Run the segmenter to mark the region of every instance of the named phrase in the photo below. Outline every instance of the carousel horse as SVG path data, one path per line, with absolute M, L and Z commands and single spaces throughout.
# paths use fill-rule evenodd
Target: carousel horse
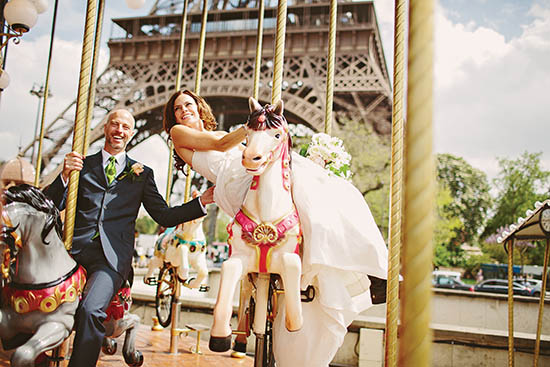
M 290 331 L 296 331 L 302 327 L 303 319 L 300 293 L 301 259 L 299 255 L 302 236 L 298 214 L 291 195 L 290 138 L 287 123 L 283 116 L 283 104 L 281 100 L 274 106 L 266 106 L 267 112 L 278 118 L 270 120 L 262 113 L 256 118 L 251 117 L 263 109 L 252 97 L 249 101 L 251 115 L 247 124 L 248 135 L 246 147 L 242 154 L 242 164 L 253 179 L 242 207 L 228 227 L 231 255 L 222 265 L 219 293 L 214 310 L 214 318 L 209 346 L 211 350 L 220 352 L 230 350 L 231 338 L 230 318 L 232 314 L 232 303 L 236 284 L 249 273 L 255 279 L 256 297 L 253 331 L 258 335 L 264 335 L 267 315 L 267 302 L 270 274 L 279 274 L 282 281 L 285 294 L 286 328 Z
M 19 185 L 4 192 L 4 205 L 2 209 L 2 223 L 0 235 L 0 249 L 2 256 L 0 267 L 4 284 L 0 309 L 0 336 L 4 349 L 16 349 L 11 357 L 11 366 L 34 366 L 36 358 L 47 351 L 57 347 L 70 335 L 74 324 L 74 318 L 86 281 L 86 273 L 83 267 L 79 266 L 68 253 L 61 239 L 62 225 L 57 208 L 39 189 L 28 185 Z M 140 366 L 143 362 L 142 352 L 136 351 L 133 343 L 139 320 L 124 313 L 124 317 L 112 316 L 111 326 L 107 320 L 106 327 L 114 335 L 121 329 L 126 328 L 126 340 L 123 352 L 126 362 L 132 366 Z
M 189 288 L 203 290 L 206 286 L 202 284 L 208 274 L 206 259 L 206 250 L 207 246 L 202 228 L 204 217 L 178 225 L 174 230 L 167 230 L 161 234 L 155 243 L 155 249 L 154 256 L 150 261 L 148 265 L 148 271 L 144 278 L 144 284 L 155 285 L 156 278 L 152 276 L 155 269 L 160 268 L 167 265 L 175 268 L 177 276 L 182 284 Z M 189 271 L 192 267 L 197 273 L 196 277 L 189 278 Z

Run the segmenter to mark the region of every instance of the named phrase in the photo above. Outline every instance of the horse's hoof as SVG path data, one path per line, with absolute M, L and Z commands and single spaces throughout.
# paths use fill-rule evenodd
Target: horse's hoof
M 236 341 L 235 342 L 233 349 L 235 352 L 246 353 L 246 348 L 247 344 L 242 342 Z
M 113 339 L 108 337 L 105 337 L 103 341 L 102 349 L 103 353 L 107 354 L 108 355 L 113 355 L 116 353 L 117 349 L 117 344 L 116 340 Z
M 211 336 L 209 342 L 209 348 L 211 351 L 218 352 L 225 352 L 229 350 L 230 350 L 231 346 L 231 334 L 225 337 L 217 337 Z
M 144 359 L 143 354 L 139 351 L 134 351 L 134 352 L 128 355 L 124 354 L 124 359 L 128 366 L 133 367 L 139 367 L 143 365 Z

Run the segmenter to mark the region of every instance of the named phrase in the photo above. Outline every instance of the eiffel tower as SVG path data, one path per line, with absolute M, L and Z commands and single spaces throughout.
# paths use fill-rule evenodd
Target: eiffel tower
M 102 127 L 100 123 L 107 112 L 115 108 L 127 108 L 135 115 L 137 134 L 129 144 L 129 150 L 155 134 L 162 133 L 162 108 L 175 88 L 182 8 L 182 3 L 174 0 L 158 0 L 148 16 L 114 19 L 113 30 L 109 39 L 110 59 L 107 69 L 98 77 L 92 126 Z M 338 12 L 333 115 L 335 120 L 335 129 L 347 119 L 361 120 L 372 125 L 376 133 L 389 137 L 391 126 L 391 89 L 373 3 L 341 1 L 338 5 Z M 244 123 L 248 110 L 247 98 L 252 95 L 258 13 L 256 0 L 240 0 L 237 5 L 228 0 L 215 0 L 210 2 L 200 94 L 208 101 L 216 115 L 221 129 L 227 129 L 232 125 Z M 305 1 L 298 0 L 288 5 L 282 89 L 282 98 L 285 103 L 285 114 L 290 124 L 303 124 L 316 131 L 323 131 L 325 103 L 330 4 L 326 1 Z M 46 127 L 42 177 L 49 176 L 53 178 L 64 154 L 71 150 L 76 100 Z M 268 0 L 266 4 L 259 95 L 262 104 L 271 101 L 271 86 L 277 10 L 275 1 Z M 189 4 L 184 56 L 182 88 L 193 89 L 197 63 L 201 15 L 201 1 L 192 0 Z M 92 129 L 90 143 L 102 144 L 103 128 Z M 22 150 L 25 155 L 30 155 L 32 143 Z

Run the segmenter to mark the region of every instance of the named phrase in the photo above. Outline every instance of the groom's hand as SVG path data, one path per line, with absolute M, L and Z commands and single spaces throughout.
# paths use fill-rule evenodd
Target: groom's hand
M 200 200 L 202 205 L 204 206 L 208 204 L 214 203 L 214 190 L 215 186 L 213 186 L 209 188 L 200 196 L 199 200 Z
M 80 171 L 83 167 L 84 156 L 74 151 L 73 151 L 65 155 L 64 164 L 62 173 L 62 177 L 65 183 L 67 182 L 71 171 L 76 170 Z

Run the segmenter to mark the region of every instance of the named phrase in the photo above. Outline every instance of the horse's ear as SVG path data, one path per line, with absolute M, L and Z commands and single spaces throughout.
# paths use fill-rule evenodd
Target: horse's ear
M 251 113 L 262 109 L 262 108 L 258 101 L 253 98 L 254 97 L 249 97 L 249 105 L 250 111 Z
M 284 110 L 284 104 L 282 100 L 278 100 L 278 101 L 275 105 L 274 113 L 278 115 L 282 115 Z

